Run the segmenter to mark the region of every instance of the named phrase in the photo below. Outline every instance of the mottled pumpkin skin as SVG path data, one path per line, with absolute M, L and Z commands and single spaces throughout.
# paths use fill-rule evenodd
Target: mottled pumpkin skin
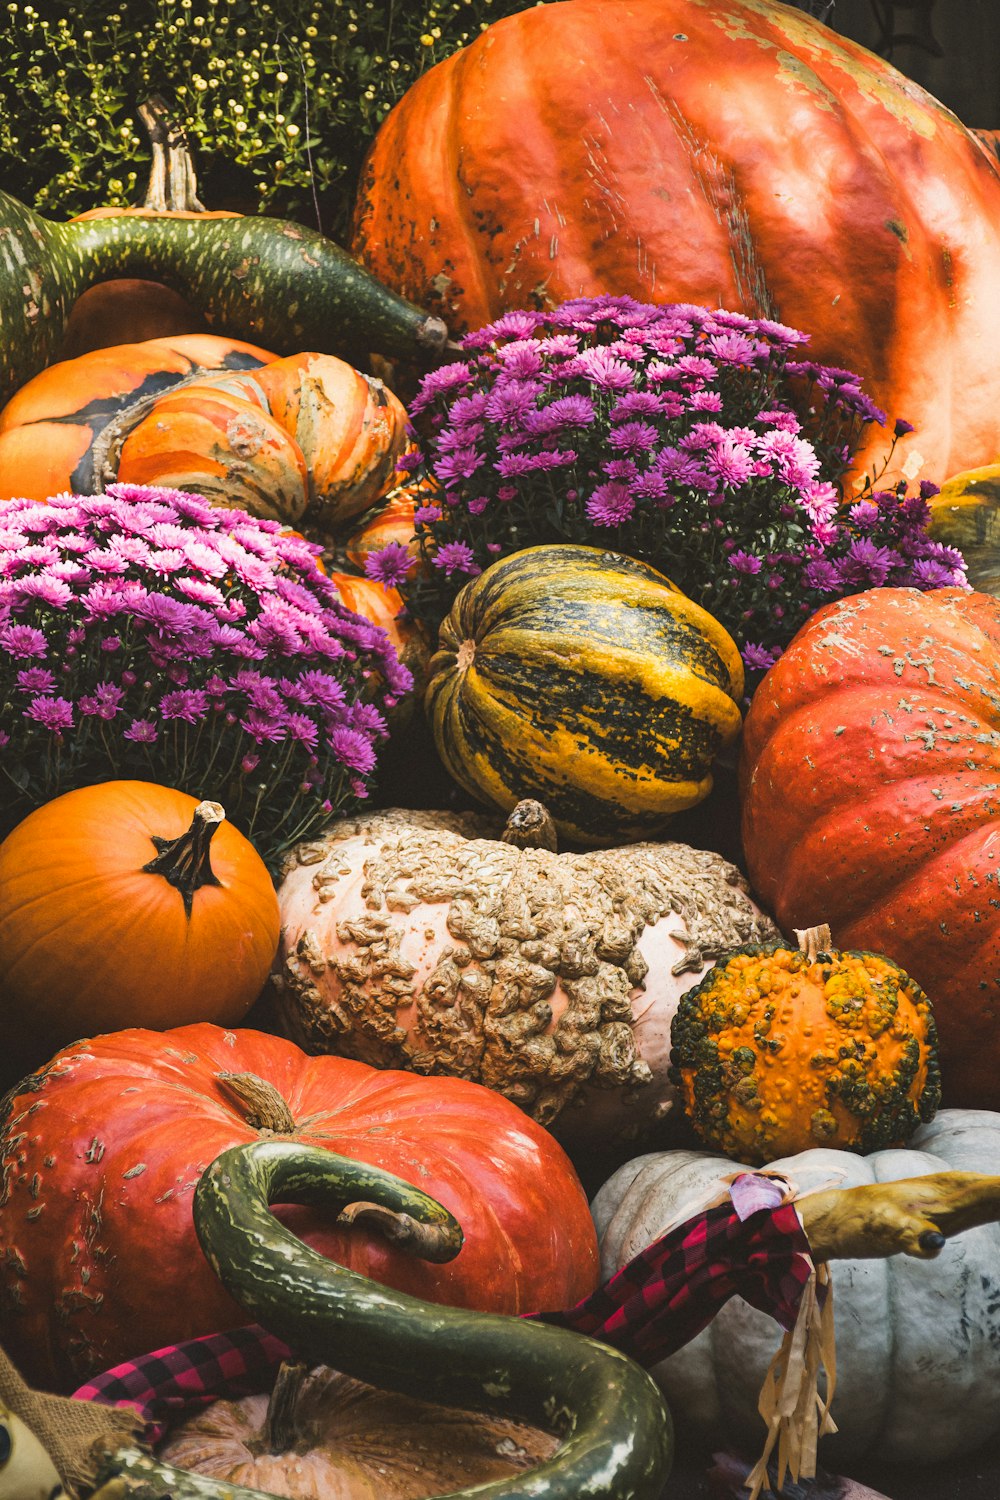
M 878 405 L 918 427 L 896 450 L 895 470 L 934 479 L 996 458 L 996 351 L 1000 336 L 1000 177 L 984 146 L 943 106 L 884 61 L 790 7 L 763 0 L 569 0 L 507 17 L 419 79 L 383 124 L 373 147 L 357 205 L 354 246 L 363 261 L 390 284 L 440 313 L 455 332 L 480 326 L 504 310 L 604 292 L 726 307 L 781 321 L 811 334 L 810 356 L 859 371 Z
M 508 812 L 524 797 L 543 801 L 566 839 L 588 846 L 615 844 L 662 830 L 670 816 L 703 800 L 712 789 L 712 761 L 739 733 L 744 668 L 734 641 L 717 621 L 648 565 L 601 549 L 566 545 L 532 547 L 498 562 L 464 587 L 439 632 L 439 648 L 432 659 L 424 703 L 444 766 L 471 794 Z
M 835 602 L 809 620 L 756 692 L 744 729 L 741 768 L 744 844 L 752 887 L 784 931 L 828 922 L 836 946 L 881 952 L 905 967 L 931 1000 L 938 1029 L 945 1104 L 992 1108 L 1000 1104 L 1000 1069 L 995 1041 L 1000 995 L 1000 863 L 996 832 L 1000 807 L 1000 602 L 986 594 L 944 590 L 876 589 Z
M 903 970 L 878 954 L 821 951 L 815 958 L 782 944 L 775 948 L 744 949 L 726 957 L 681 998 L 672 1028 L 672 1078 L 680 1089 L 686 1111 L 704 1145 L 756 1165 L 818 1145 L 865 1152 L 904 1144 L 919 1124 L 931 1119 L 941 1099 L 935 1028 L 928 999 Z
M 671 1024 L 679 997 L 715 959 L 738 944 L 778 941 L 780 934 L 753 903 L 739 871 L 713 852 L 667 842 L 576 853 L 517 847 L 499 838 L 500 828 L 474 815 L 393 810 L 359 819 L 337 819 L 320 838 L 302 842 L 287 856 L 280 887 L 281 945 L 272 980 L 276 1014 L 285 1032 L 308 1052 L 334 1052 L 379 1066 L 470 1078 L 504 1094 L 578 1151 L 607 1149 L 681 1116 L 667 1073 Z
M 135 1028 L 67 1047 L 42 1073 L 15 1090 L 0 1121 L 0 1305 L 4 1348 L 33 1385 L 72 1390 L 94 1373 L 171 1342 L 244 1324 L 247 1315 L 223 1288 L 199 1248 L 192 1218 L 192 1197 L 202 1173 L 223 1150 L 272 1133 L 220 1084 L 220 1073 L 255 1073 L 282 1096 L 294 1125 L 283 1136 L 389 1170 L 442 1202 L 462 1224 L 466 1240 L 457 1258 L 434 1265 L 391 1245 L 374 1230 L 338 1227 L 329 1211 L 285 1206 L 278 1214 L 294 1233 L 342 1265 L 429 1301 L 507 1313 L 573 1305 L 596 1285 L 596 1239 L 584 1192 L 562 1148 L 514 1105 L 491 1091 L 459 1079 L 428 1079 L 332 1057 L 309 1058 L 289 1041 L 257 1031 L 195 1024 L 163 1034 Z

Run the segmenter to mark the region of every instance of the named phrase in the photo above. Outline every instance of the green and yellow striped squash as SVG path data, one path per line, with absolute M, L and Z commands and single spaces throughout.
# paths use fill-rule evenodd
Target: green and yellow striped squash
M 656 833 L 670 816 L 703 800 L 712 788 L 712 760 L 740 733 L 744 667 L 734 641 L 716 620 L 647 564 L 597 548 L 556 545 L 534 547 L 500 560 L 464 587 L 442 627 L 424 701 L 439 753 L 450 774 L 471 794 L 508 812 L 523 798 L 536 798 L 547 806 L 562 837 L 583 845 L 605 845 Z
M 931 516 L 929 530 L 932 537 L 960 551 L 966 560 L 969 582 L 976 591 L 1000 596 L 1000 462 L 952 475 L 930 501 Z

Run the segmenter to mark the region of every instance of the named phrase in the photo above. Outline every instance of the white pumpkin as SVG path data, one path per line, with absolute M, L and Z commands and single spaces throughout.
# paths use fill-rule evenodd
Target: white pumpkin
M 777 928 L 753 905 L 740 872 L 717 854 L 667 842 L 564 854 L 500 841 L 501 825 L 476 816 L 394 811 L 334 824 L 324 837 L 293 850 L 279 892 L 282 928 L 274 986 L 281 1025 L 305 1050 L 337 1052 L 377 1066 L 453 1074 L 496 1088 L 573 1145 L 633 1138 L 670 1109 L 675 1093 L 667 1077 L 671 1023 L 680 997 L 721 954 L 741 945 L 777 940 Z
M 823 1439 L 820 1461 L 829 1466 L 870 1452 L 887 1462 L 935 1462 L 972 1451 L 1000 1434 L 1000 1225 L 990 1224 L 957 1235 L 932 1262 L 897 1255 L 888 1260 L 832 1261 L 838 1381 L 832 1411 L 840 1433 Z M 766 1370 L 782 1336 L 777 1322 L 734 1297 L 695 1340 L 653 1369 L 679 1425 L 731 1446 L 760 1444 L 765 1430 L 756 1406 Z M 642 1155 L 620 1168 L 597 1193 L 592 1208 L 601 1244 L 602 1276 L 606 1278 L 654 1240 L 685 1206 L 708 1196 L 736 1166 L 724 1157 L 681 1151 Z M 801 1190 L 895 1180 L 951 1169 L 1000 1174 L 1000 1114 L 950 1108 L 916 1131 L 907 1148 L 862 1155 L 819 1148 L 770 1164 L 793 1178 Z

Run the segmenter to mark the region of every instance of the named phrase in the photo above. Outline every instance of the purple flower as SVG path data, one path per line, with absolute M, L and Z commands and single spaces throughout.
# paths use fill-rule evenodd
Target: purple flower
M 366 775 L 372 771 L 376 763 L 376 754 L 371 742 L 361 733 L 344 725 L 332 730 L 328 740 L 329 746 L 339 761 L 354 770 Z
M 914 425 L 903 419 L 897 418 L 894 425 L 894 437 L 898 439 L 914 431 Z
M 413 519 L 415 526 L 429 525 L 442 519 L 442 509 L 436 504 L 426 503 L 414 509 Z
M 635 509 L 635 503 L 626 485 L 618 481 L 610 481 L 596 487 L 586 503 L 585 510 L 588 517 L 595 525 L 602 527 L 612 527 L 622 524 L 630 519 Z
M 410 405 L 411 415 L 416 415 L 427 407 L 434 399 L 461 389 L 468 384 L 471 373 L 469 365 L 461 360 L 438 368 L 430 372 L 422 378 L 419 390 Z
M 586 378 L 602 390 L 621 391 L 632 388 L 635 376 L 629 365 L 613 356 L 605 348 L 593 347 L 582 351 L 571 363 L 570 367 L 574 376 Z
M 748 641 L 741 647 L 741 654 L 745 667 L 750 670 L 768 670 L 777 660 L 776 654 L 762 645 Z
M 307 670 L 301 674 L 298 684 L 298 690 L 307 696 L 302 701 L 315 704 L 329 713 L 335 713 L 345 708 L 347 699 L 344 687 L 338 680 L 328 674 L 315 670 Z M 283 690 L 288 693 L 289 689 L 285 686 Z M 284 685 L 279 681 L 279 688 Z
M 892 567 L 902 562 L 899 554 L 891 550 L 877 545 L 868 537 L 859 537 L 851 542 L 845 557 L 839 560 L 835 566 L 842 582 L 857 587 L 876 587 L 884 584 Z
M 648 453 L 653 449 L 659 436 L 658 429 L 651 423 L 636 420 L 625 422 L 616 427 L 612 427 L 607 436 L 607 441 L 610 448 L 618 453 L 638 457 Z
M 124 694 L 123 689 L 115 683 L 101 683 L 96 686 L 92 695 L 81 695 L 79 702 L 80 711 L 83 715 L 98 717 L 104 720 L 111 720 L 119 713 Z
M 406 546 L 399 542 L 391 542 L 382 548 L 369 553 L 365 559 L 365 576 L 382 584 L 386 587 L 397 587 L 405 581 L 415 564 Z
M 0 649 L 19 659 L 38 657 L 45 657 L 47 653 L 47 641 L 43 632 L 35 627 L 19 625 L 6 625 L 0 628 Z
M 761 558 L 755 555 L 740 549 L 730 553 L 727 560 L 730 567 L 734 572 L 746 576 L 753 576 L 761 573 L 762 563 Z
M 189 724 L 195 724 L 207 714 L 209 707 L 208 693 L 200 689 L 180 689 L 163 694 L 159 702 L 159 712 L 165 720 L 180 720 Z
M 715 448 L 707 451 L 704 460 L 706 469 L 722 483 L 731 487 L 739 487 L 749 480 L 751 473 L 751 460 L 749 450 L 728 434 L 718 442 Z
M 24 709 L 23 716 L 34 721 L 54 733 L 60 733 L 73 727 L 73 704 L 63 697 L 45 695 L 37 697 Z
M 475 474 L 485 461 L 484 456 L 473 449 L 462 449 L 442 455 L 434 465 L 435 478 L 446 487 L 455 485 Z
M 64 580 L 44 574 L 20 576 L 12 585 L 12 600 L 21 604 L 36 600 L 55 609 L 63 609 L 74 596 L 71 588 Z
M 283 717 L 277 718 L 252 709 L 239 722 L 241 727 L 258 743 L 279 742 L 285 738 L 285 725 Z
M 471 547 L 465 543 L 456 541 L 446 543 L 439 547 L 431 560 L 435 567 L 444 571 L 447 576 L 457 573 L 475 577 L 482 571 L 475 563 Z
M 54 692 L 56 682 L 54 674 L 46 668 L 35 667 L 22 670 L 16 674 L 15 681 L 19 690 L 23 692 L 41 695 L 46 695 Z

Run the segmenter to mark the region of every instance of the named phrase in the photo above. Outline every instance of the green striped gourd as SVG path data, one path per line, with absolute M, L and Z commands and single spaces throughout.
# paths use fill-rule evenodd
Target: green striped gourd
M 424 700 L 438 749 L 448 771 L 473 795 L 508 812 L 524 797 L 544 802 L 565 839 L 589 845 L 618 843 L 656 833 L 671 815 L 704 800 L 712 788 L 712 760 L 740 732 L 743 667 L 736 644 L 718 622 L 649 565 L 599 548 L 554 545 L 534 547 L 500 560 L 464 587 L 442 627 Z
M 77 219 L 67 223 L 50 222 L 0 191 L 0 404 L 57 357 L 69 313 L 77 298 L 91 285 L 110 279 L 135 277 L 155 279 L 180 292 L 215 332 L 260 343 L 282 355 L 304 348 L 354 358 L 367 350 L 408 358 L 426 358 L 445 343 L 446 327 L 383 286 L 333 242 L 299 224 L 261 217 L 138 215 Z
M 457 1254 L 463 1240 L 458 1223 L 440 1204 L 389 1173 L 320 1149 L 274 1140 L 228 1149 L 205 1171 L 194 1196 L 194 1219 L 203 1250 L 228 1290 L 255 1319 L 290 1344 L 298 1356 L 314 1364 L 332 1363 L 355 1378 L 441 1405 L 516 1417 L 560 1436 L 557 1453 L 529 1472 L 456 1491 L 440 1500 L 522 1500 L 530 1494 L 550 1500 L 659 1500 L 671 1466 L 673 1442 L 670 1415 L 654 1383 L 637 1364 L 605 1344 L 549 1325 L 428 1303 L 379 1285 L 311 1250 L 270 1213 L 269 1203 L 325 1203 L 354 1217 L 378 1220 L 390 1237 L 407 1242 L 418 1255 L 444 1261 Z M 113 1482 L 101 1495 L 159 1495 L 166 1485 L 173 1500 L 261 1500 L 256 1492 L 170 1468 L 135 1449 L 120 1449 L 108 1458 L 100 1479 Z

